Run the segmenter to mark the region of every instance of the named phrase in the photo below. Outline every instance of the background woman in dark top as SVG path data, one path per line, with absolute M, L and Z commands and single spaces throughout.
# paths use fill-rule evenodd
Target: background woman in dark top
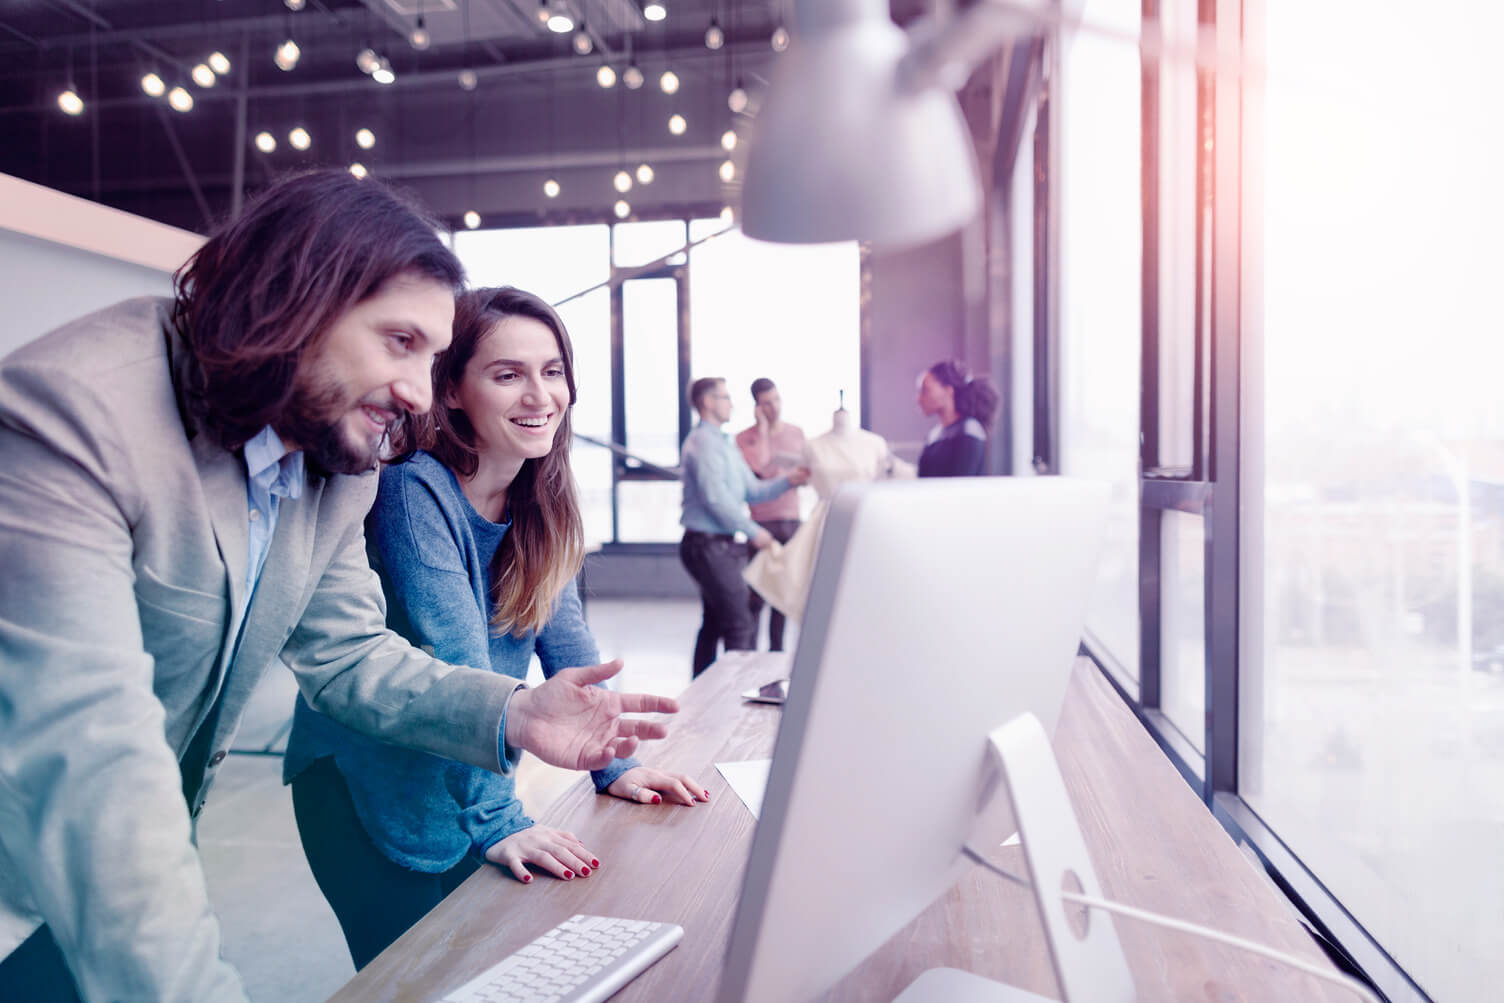
M 988 376 L 972 376 L 966 363 L 955 360 L 945 360 L 935 364 L 921 374 L 918 383 L 918 405 L 924 415 L 938 419 L 939 423 L 930 433 L 918 464 L 919 477 L 976 476 L 986 474 L 986 441 L 1000 402 L 999 394 Z

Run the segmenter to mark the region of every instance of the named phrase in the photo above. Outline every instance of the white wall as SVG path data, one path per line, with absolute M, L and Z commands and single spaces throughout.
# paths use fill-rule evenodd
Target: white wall
M 0 357 L 71 319 L 132 296 L 171 294 L 171 273 L 199 247 L 203 237 L 0 174 L 0 312 Z

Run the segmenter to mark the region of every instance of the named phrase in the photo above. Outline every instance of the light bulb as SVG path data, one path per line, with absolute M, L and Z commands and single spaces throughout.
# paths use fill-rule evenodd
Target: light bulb
M 675 113 L 668 121 L 668 128 L 671 134 L 678 136 L 684 134 L 688 124 L 682 115 Z
M 558 181 L 551 177 L 544 182 L 543 187 L 544 194 L 550 199 L 555 198 L 560 194 L 560 185 Z
M 277 143 L 273 135 L 267 131 L 261 131 L 254 137 L 254 142 L 258 150 L 266 154 L 272 154 L 276 149 Z
M 575 32 L 572 38 L 572 46 L 575 53 L 582 56 L 590 54 L 593 50 L 593 43 L 590 37 L 581 25 L 581 28 Z
M 354 176 L 358 178 L 365 178 L 368 174 L 367 168 L 359 162 L 353 162 L 349 168 L 349 172 Z
M 231 64 L 228 58 L 221 52 L 216 50 L 208 56 L 208 64 L 214 72 L 220 75 L 227 75 L 231 68 Z
M 725 35 L 713 16 L 704 36 L 704 45 L 711 50 L 718 50 L 723 47 L 725 40 Z
M 409 42 L 412 48 L 419 51 L 425 51 L 431 46 L 432 40 L 430 34 L 424 25 L 423 19 L 419 17 L 415 27 L 409 35 Z
M 680 82 L 678 76 L 671 70 L 667 70 L 660 76 L 660 86 L 663 93 L 672 95 L 678 91 L 680 86 Z
M 639 184 L 646 185 L 652 183 L 655 175 L 653 168 L 648 163 L 643 163 L 636 168 L 636 179 Z
M 301 151 L 306 151 L 311 145 L 311 136 L 305 128 L 299 126 L 291 130 L 288 136 L 289 144 L 295 149 Z
M 614 205 L 614 212 L 617 218 L 624 219 L 630 215 L 631 209 L 629 204 L 624 200 L 618 200 Z
M 197 85 L 203 88 L 208 88 L 215 85 L 217 78 L 213 70 L 205 63 L 195 64 L 191 72 L 192 78 Z
M 727 225 L 731 225 L 734 221 L 734 213 L 730 205 L 723 207 L 719 215 L 720 220 Z
M 780 53 L 786 51 L 790 43 L 790 35 L 786 28 L 781 25 L 773 31 L 770 41 L 771 46 L 774 51 Z
M 385 57 L 381 57 L 379 64 L 376 69 L 372 72 L 371 76 L 378 84 L 385 85 L 391 85 L 395 80 L 395 74 L 391 67 L 389 60 Z
M 297 64 L 301 53 L 297 44 L 290 38 L 279 45 L 274 54 L 274 64 L 283 71 L 291 71 Z
M 613 178 L 613 185 L 618 192 L 624 193 L 630 190 L 633 184 L 631 176 L 624 170 L 619 170 Z
M 463 220 L 464 224 L 467 228 L 472 230 L 478 228 L 481 222 L 480 214 L 474 210 L 468 210 L 464 215 Z
M 84 102 L 70 85 L 57 96 L 57 104 L 64 113 L 73 116 L 80 115 L 84 109 Z
M 550 14 L 547 23 L 548 30 L 556 34 L 566 34 L 574 30 L 575 24 L 573 18 L 562 8 Z
M 380 65 L 380 57 L 371 47 L 367 46 L 358 52 L 356 59 L 356 65 L 362 72 L 368 75 L 372 74 Z
M 749 95 L 739 80 L 728 96 L 728 106 L 733 113 L 740 114 L 747 109 L 749 102 Z
M 168 103 L 174 110 L 186 113 L 194 107 L 194 99 L 188 91 L 180 86 L 174 86 L 168 93 Z
M 549 0 L 541 0 L 536 13 L 540 24 L 546 25 L 552 13 Z
M 614 86 L 616 82 L 617 76 L 615 72 L 611 66 L 604 64 L 598 68 L 596 75 L 596 80 L 599 86 L 603 89 L 608 89 Z
M 464 69 L 458 75 L 458 84 L 461 89 L 468 92 L 476 89 L 478 85 L 478 77 L 474 70 L 468 69 Z
M 720 179 L 724 182 L 731 183 L 735 178 L 735 166 L 732 160 L 728 159 L 722 162 L 718 170 Z
M 305 8 L 305 0 L 284 0 L 285 6 L 290 10 L 295 12 L 300 11 Z
M 622 80 L 627 89 L 634 90 L 641 88 L 644 83 L 644 74 L 633 62 L 623 71 Z
M 734 150 L 737 144 L 737 137 L 736 132 L 732 129 L 728 129 L 722 135 L 720 141 L 722 147 L 725 151 L 729 152 Z
M 644 5 L 643 14 L 644 18 L 649 21 L 656 22 L 662 21 L 666 18 L 667 14 L 666 8 L 662 0 L 650 0 Z
M 368 150 L 373 148 L 376 142 L 375 134 L 368 128 L 359 128 L 355 134 L 355 140 L 358 146 L 362 149 Z
M 165 85 L 161 77 L 156 72 L 148 72 L 141 79 L 141 86 L 144 92 L 153 97 L 158 97 L 165 93 Z

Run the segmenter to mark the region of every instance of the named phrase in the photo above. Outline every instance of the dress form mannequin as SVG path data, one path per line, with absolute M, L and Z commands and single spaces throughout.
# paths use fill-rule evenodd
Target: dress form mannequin
M 794 621 L 801 619 L 830 499 L 841 485 L 852 481 L 865 482 L 896 476 L 913 476 L 911 465 L 897 470 L 886 439 L 859 427 L 844 406 L 834 413 L 830 431 L 806 441 L 802 463 L 811 470 L 810 482 L 820 499 L 794 537 L 780 547 L 768 547 L 758 553 L 744 571 L 743 578 L 772 605 Z

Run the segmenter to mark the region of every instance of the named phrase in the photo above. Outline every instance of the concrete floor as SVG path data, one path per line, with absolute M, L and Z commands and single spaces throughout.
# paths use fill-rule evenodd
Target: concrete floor
M 240 970 L 251 999 L 285 1003 L 325 1000 L 354 974 L 339 926 L 308 870 L 296 832 L 289 789 L 280 784 L 283 729 L 291 711 L 296 687 L 289 672 L 276 670 L 263 681 L 237 737 L 237 752 L 226 762 L 199 823 L 199 846 L 212 900 L 223 926 L 224 956 Z M 635 601 L 591 599 L 586 614 L 604 658 L 623 657 L 622 689 L 677 696 L 690 682 L 690 658 L 700 614 L 698 601 L 670 600 Z M 578 775 L 526 759 L 519 771 L 518 791 L 531 813 L 537 814 L 574 781 Z M 798 635 L 792 624 L 785 642 L 791 651 Z M 766 647 L 766 613 L 760 645 Z

